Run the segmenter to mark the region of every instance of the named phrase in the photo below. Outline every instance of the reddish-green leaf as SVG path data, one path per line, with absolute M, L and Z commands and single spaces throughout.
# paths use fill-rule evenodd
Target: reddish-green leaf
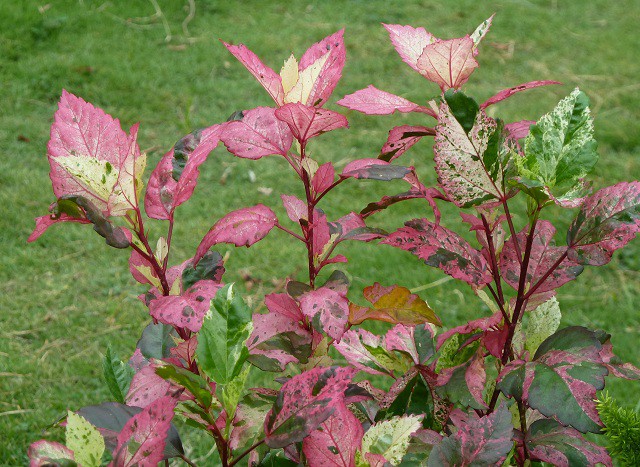
M 30 444 L 27 454 L 30 461 L 30 467 L 45 467 L 49 466 L 72 467 L 77 465 L 74 459 L 74 452 L 62 444 L 55 442 L 41 440 Z
M 296 139 L 302 143 L 308 142 L 308 140 L 321 134 L 339 128 L 348 127 L 348 121 L 344 116 L 335 112 L 325 109 L 309 106 L 299 103 L 291 103 L 278 108 L 275 112 L 276 117 L 287 124 Z
M 380 153 L 379 159 L 390 162 L 399 157 L 421 139 L 426 136 L 435 136 L 435 129 L 422 126 L 417 126 L 403 125 L 391 129 L 387 140 Z

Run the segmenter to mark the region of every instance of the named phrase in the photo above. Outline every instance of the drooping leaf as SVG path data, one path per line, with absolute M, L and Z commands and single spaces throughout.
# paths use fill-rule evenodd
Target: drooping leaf
M 249 352 L 245 343 L 251 333 L 252 328 L 250 311 L 239 294 L 235 293 L 232 283 L 220 289 L 211 303 L 211 307 L 205 318 L 201 329 L 198 335 L 198 346 L 196 350 L 196 354 L 200 367 L 205 374 L 219 384 L 227 384 L 239 374 L 243 364 L 249 356 Z
M 391 41 L 402 60 L 415 70 L 419 72 L 418 61 L 425 47 L 437 40 L 433 36 L 422 27 L 414 28 L 411 26 L 405 26 L 394 24 L 383 24 L 388 33 Z
M 399 370 L 403 370 L 405 365 L 402 361 L 397 359 L 383 347 L 383 339 L 364 329 L 352 329 L 345 332 L 339 343 L 334 343 L 333 346 L 353 367 L 371 374 L 388 375 L 393 375 L 394 371 Z
M 622 183 L 602 189 L 586 199 L 567 234 L 567 243 L 569 247 L 569 258 L 577 263 L 597 266 L 607 264 L 610 260 L 614 251 L 624 246 L 635 237 L 640 228 L 640 182 Z
M 566 427 L 552 419 L 540 419 L 532 423 L 526 434 L 525 443 L 531 459 L 549 463 L 556 466 L 593 466 L 601 464 L 611 466 L 612 462 L 605 448 L 597 445 L 585 439 L 580 432 L 570 427 Z
M 87 224 L 91 222 L 85 217 L 83 212 L 78 214 L 84 217 L 73 217 L 65 213 L 55 214 L 57 213 L 51 213 L 53 214 L 37 217 L 35 220 L 36 225 L 33 231 L 30 235 L 27 240 L 29 243 L 38 239 L 51 225 L 62 222 L 74 222 L 82 224 Z
M 356 451 L 360 446 L 364 430 L 358 418 L 343 404 L 338 404 L 330 417 L 320 424 L 319 428 L 311 432 L 303 441 L 303 452 L 310 467 L 323 467 L 327 466 L 344 467 L 355 467 L 355 457 Z
M 265 314 L 254 314 L 252 319 L 254 328 L 247 344 L 250 353 L 249 361 L 253 364 L 266 371 L 283 371 L 288 363 L 295 362 L 306 363 L 312 351 L 313 333 L 304 326 L 304 317 L 298 304 L 288 294 L 273 294 L 265 296 L 265 303 L 270 313 Z
M 258 205 L 233 211 L 217 221 L 204 237 L 197 249 L 194 261 L 198 263 L 211 246 L 220 243 L 230 243 L 236 246 L 245 246 L 249 247 L 266 236 L 277 223 L 277 218 L 274 212 L 269 208 L 259 203 Z
M 444 101 L 440 108 L 436 130 L 434 152 L 435 156 L 436 170 L 440 184 L 451 201 L 461 208 L 476 205 L 491 200 L 502 199 L 504 195 L 503 184 L 503 162 L 498 152 L 494 139 L 500 136 L 499 129 L 496 121 L 487 116 L 482 110 L 478 110 L 471 126 L 467 119 L 458 122 L 456 112 Z M 468 105 L 462 101 L 464 108 Z
M 343 178 L 369 179 L 387 181 L 404 178 L 411 170 L 410 168 L 392 165 L 385 161 L 378 159 L 360 159 L 351 162 L 345 166 L 340 175 Z
M 483 391 L 486 385 L 486 372 L 484 358 L 476 354 L 471 360 L 458 366 L 444 369 L 439 373 L 437 383 L 438 387 L 437 392 L 443 399 L 469 407 L 476 409 L 486 409 L 487 407 L 483 397 Z
M 384 460 L 395 466 L 400 464 L 404 455 L 406 454 L 411 436 L 416 431 L 421 428 L 422 415 L 407 415 L 399 417 L 394 417 L 390 419 L 379 422 L 371 426 L 363 436 L 360 454 L 362 458 L 366 459 L 369 453 L 382 456 Z
M 133 376 L 135 372 L 133 368 L 126 363 L 122 362 L 113 352 L 110 346 L 109 346 L 103 359 L 103 374 L 108 387 L 115 400 L 121 403 L 125 403 L 125 397 L 127 393 Z
M 539 80 L 525 83 L 509 88 L 503 90 L 499 92 L 482 103 L 480 106 L 481 109 L 484 109 L 488 107 L 506 99 L 519 92 L 537 87 L 549 85 L 562 84 L 562 83 L 556 81 L 548 80 Z
M 538 348 L 543 341 L 555 333 L 560 325 L 561 315 L 559 304 L 556 298 L 553 297 L 537 307 L 529 313 L 529 317 L 526 329 L 526 341 L 525 346 L 532 356 Z
M 447 40 L 443 40 L 437 39 L 425 47 L 417 62 L 418 71 L 429 80 L 438 84 L 443 92 L 451 88 L 458 89 L 466 82 L 473 71 L 478 65 L 477 61 L 473 58 L 475 47 L 474 41 L 468 36 Z
M 492 281 L 492 276 L 484 257 L 456 233 L 426 219 L 415 219 L 405 223 L 405 227 L 389 235 L 382 243 L 390 245 L 410 252 L 424 260 L 429 265 L 440 269 L 447 274 L 455 278 L 462 280 L 475 287 L 481 288 Z
M 524 149 L 525 157 L 515 159 L 519 175 L 519 187 L 539 202 L 546 202 L 552 194 L 556 199 L 565 196 L 592 170 L 598 159 L 596 149 L 597 145 L 593 137 L 593 120 L 590 114 L 588 97 L 576 88 L 569 96 L 560 101 L 554 110 L 540 118 L 536 124 L 530 128 L 530 132 L 525 141 Z
M 557 247 L 553 238 L 556 230 L 549 221 L 543 220 L 537 222 L 532 242 L 525 283 L 528 288 L 537 283 L 566 252 L 567 247 Z M 517 251 L 524 252 L 530 228 L 526 227 L 515 238 L 520 248 L 516 250 L 513 237 L 506 241 L 500 257 L 500 268 L 504 281 L 518 291 L 522 258 L 518 258 Z M 535 291 L 539 293 L 548 292 L 556 289 L 580 275 L 584 268 L 575 261 L 565 258 Z
M 127 422 L 143 410 L 138 407 L 130 407 L 122 404 L 111 402 L 98 405 L 85 407 L 75 412 L 84 418 L 97 428 L 104 437 L 106 448 L 112 451 L 116 449 L 118 435 L 123 429 Z M 185 453 L 178 433 L 174 426 L 170 424 L 163 455 L 163 459 L 168 459 Z
M 103 437 L 94 426 L 81 416 L 74 413 L 68 410 L 66 430 L 65 432 L 66 440 L 66 446 L 73 451 L 73 457 L 75 461 L 83 467 L 99 467 L 105 448 L 105 443 Z
M 387 140 L 381 150 L 379 159 L 390 162 L 399 157 L 415 144 L 422 138 L 426 136 L 435 136 L 435 129 L 422 126 L 418 126 L 402 125 L 391 129 Z
M 179 140 L 171 150 L 165 154 L 151 174 L 145 194 L 145 211 L 148 216 L 155 219 L 169 219 L 176 208 L 190 198 L 196 186 L 199 174 L 199 167 L 206 159 L 209 153 L 218 145 L 220 132 L 223 127 L 219 124 L 214 126 L 193 132 Z
M 220 134 L 220 139 L 225 145 L 228 151 L 238 157 L 250 159 L 258 159 L 265 156 L 274 155 L 286 155 L 293 141 L 293 136 L 287 124 L 275 117 L 275 109 L 268 107 L 259 107 L 245 112 L 241 120 L 232 121 L 225 125 L 224 129 Z
M 106 216 L 122 216 L 129 210 L 137 208 L 137 194 L 142 185 L 141 178 L 144 167 L 145 156 L 141 156 L 136 142 L 137 132 L 137 125 L 132 127 L 129 136 L 121 129 L 119 121 L 106 114 L 102 110 L 63 90 L 51 130 L 51 137 L 47 146 L 49 162 L 51 167 L 50 176 L 53 186 L 54 194 L 59 198 L 71 196 L 84 198 Z
M 29 446 L 27 454 L 30 461 L 30 467 L 45 467 L 49 466 L 72 467 L 78 466 L 74 459 L 74 454 L 72 450 L 60 443 L 41 440 L 33 443 Z
M 177 399 L 167 396 L 157 400 L 127 421 L 117 438 L 117 445 L 114 454 L 114 462 L 125 467 L 131 466 L 154 467 L 164 458 L 165 440 L 169 431 Z
M 396 111 L 404 113 L 415 112 L 423 112 L 434 116 L 435 112 L 428 108 L 422 107 L 402 97 L 378 89 L 370 84 L 367 88 L 359 90 L 352 94 L 346 96 L 337 102 L 338 105 L 370 115 L 389 115 Z
M 507 365 L 501 373 L 497 386 L 506 396 L 516 398 L 549 417 L 553 417 L 563 424 L 572 426 L 582 432 L 600 432 L 601 423 L 595 405 L 596 391 L 604 387 L 604 377 L 609 373 L 600 354 L 602 346 L 597 334 L 582 327 L 575 326 L 561 329 L 542 342 L 531 362 L 516 360 Z
M 344 116 L 336 112 L 299 103 L 291 103 L 278 108 L 275 112 L 275 116 L 280 120 L 286 123 L 297 140 L 304 144 L 310 139 L 323 133 L 348 126 L 348 121 Z
M 265 423 L 266 444 L 272 448 L 282 447 L 301 441 L 334 413 L 338 405 L 344 405 L 344 394 L 356 370 L 352 368 L 342 368 L 336 367 L 324 368 L 318 367 L 295 376 L 283 385 L 272 409 L 267 416 Z
M 349 302 L 344 294 L 331 289 L 327 287 L 322 287 L 305 293 L 299 299 L 300 307 L 302 314 L 306 316 L 318 331 L 322 331 L 335 340 L 339 341 L 345 331 L 348 323 L 349 313 Z
M 489 415 L 479 418 L 470 414 L 466 423 L 458 425 L 458 431 L 443 439 L 441 443 L 433 448 L 428 461 L 428 467 L 437 467 L 443 465 L 459 465 L 472 466 L 501 465 L 513 447 L 513 428 L 511 414 L 503 403 L 499 408 Z

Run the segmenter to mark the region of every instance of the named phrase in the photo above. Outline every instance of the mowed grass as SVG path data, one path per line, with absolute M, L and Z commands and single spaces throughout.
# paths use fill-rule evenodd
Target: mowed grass
M 196 0 L 195 15 L 183 30 L 187 1 L 159 1 L 164 17 L 155 17 L 151 2 L 51 1 L 4 2 L 0 10 L 0 259 L 0 465 L 24 465 L 27 445 L 43 436 L 60 440 L 61 432 L 46 428 L 67 410 L 111 399 L 101 377 L 101 356 L 109 343 L 123 358 L 131 353 L 148 317 L 137 295 L 145 291 L 129 275 L 126 252 L 109 249 L 89 226 L 56 225 L 35 244 L 25 244 L 35 217 L 45 214 L 53 199 L 45 154 L 49 128 L 63 87 L 119 118 L 125 128 L 140 121 L 139 144 L 148 155 L 147 175 L 163 153 L 187 132 L 225 120 L 233 111 L 271 104 L 266 93 L 216 39 L 245 43 L 277 71 L 292 50 L 299 57 L 310 44 L 344 27 L 348 61 L 329 108 L 344 111 L 332 102 L 369 84 L 423 103 L 438 90 L 401 62 L 380 22 L 419 25 L 440 37 L 460 37 L 496 11 L 495 22 L 480 51 L 478 68 L 465 91 L 482 101 L 498 90 L 533 79 L 556 79 L 565 85 L 530 91 L 492 109 L 507 121 L 537 118 L 578 85 L 591 97 L 601 161 L 593 176 L 596 188 L 640 178 L 638 159 L 640 106 L 637 21 L 640 5 L 637 1 L 408 1 L 391 5 L 385 0 L 313 2 L 228 2 Z M 278 194 L 303 194 L 282 159 L 238 160 L 218 148 L 202 168 L 200 182 L 191 201 L 178 209 L 172 261 L 177 263 L 192 256 L 201 237 L 216 220 L 230 210 L 263 202 L 284 216 Z M 638 365 L 640 242 L 635 241 L 603 268 L 590 269 L 558 292 L 565 323 L 609 330 L 618 355 Z M 255 308 L 283 277 L 304 278 L 304 251 L 278 231 L 250 249 L 220 248 L 228 256 L 226 282 L 237 281 Z M 445 277 L 407 253 L 387 247 L 352 243 L 339 251 L 353 261 L 344 267 L 352 281 L 354 299 L 362 288 L 376 281 L 416 288 Z M 430 123 L 414 116 L 366 117 L 348 111 L 351 128 L 326 135 L 311 146 L 312 156 L 322 162 L 330 160 L 340 167 L 355 158 L 376 156 L 392 125 Z M 448 328 L 488 312 L 465 285 L 450 281 L 421 291 Z M 386 195 L 406 190 L 402 183 L 349 182 L 341 186 L 322 206 L 331 220 Z M 372 223 L 388 229 L 398 228 L 406 219 L 431 215 L 425 205 L 411 202 L 392 208 Z M 435 183 L 430 142 L 422 142 L 397 162 L 415 166 L 427 186 Z M 638 401 L 637 383 L 610 381 L 613 395 L 633 407 Z M 561 243 L 572 213 L 550 210 L 549 218 L 559 223 L 557 241 Z M 462 232 L 467 230 L 453 210 L 445 210 L 444 225 Z M 153 238 L 165 233 L 166 225 L 152 223 Z M 516 225 L 523 226 L 525 219 L 518 215 Z

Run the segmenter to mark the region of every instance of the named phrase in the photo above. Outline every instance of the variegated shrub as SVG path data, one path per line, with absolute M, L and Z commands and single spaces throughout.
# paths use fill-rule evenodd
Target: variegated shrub
M 346 57 L 342 30 L 313 45 L 298 60 L 292 55 L 277 74 L 244 45 L 224 44 L 270 94 L 275 105 L 238 112 L 225 122 L 186 135 L 160 160 L 143 189 L 145 158 L 136 144 L 137 125 L 126 135 L 115 118 L 64 90 L 51 130 L 48 152 L 55 201 L 48 214 L 37 219 L 31 242 L 58 221 L 90 224 L 113 247 L 130 250 L 130 273 L 149 290 L 140 297 L 152 318 L 127 363 L 107 351 L 103 364 L 105 377 L 115 401 L 68 412 L 65 443 L 38 441 L 29 447 L 30 465 L 151 466 L 175 458 L 191 465 L 172 419 L 181 418 L 184 428 L 208 432 L 221 465 L 296 465 L 353 467 L 395 465 L 528 465 L 544 462 L 560 465 L 612 464 L 607 451 L 582 435 L 602 431 L 595 400 L 608 375 L 639 380 L 640 370 L 615 358 L 607 332 L 577 326 L 559 329 L 560 308 L 554 291 L 579 275 L 587 265 L 602 266 L 640 230 L 640 182 L 624 182 L 592 192 L 585 178 L 598 160 L 587 96 L 577 89 L 537 121 L 505 122 L 488 114 L 486 109 L 518 92 L 557 82 L 535 81 L 506 89 L 480 104 L 460 90 L 478 65 L 478 48 L 493 22 L 491 17 L 468 36 L 440 40 L 420 27 L 384 25 L 403 62 L 440 88 L 440 98 L 418 104 L 371 86 L 340 99 L 339 105 L 368 114 L 415 112 L 429 120 L 426 125 L 393 127 L 378 157 L 350 161 L 340 172 L 329 162 L 321 165 L 309 156 L 308 146 L 323 133 L 348 127 L 347 117 L 324 107 L 341 76 Z M 233 156 L 255 160 L 265 157 L 283 157 L 304 189 L 304 200 L 284 192 L 281 197 L 288 218 L 279 218 L 271 207 L 260 204 L 230 212 L 215 223 L 194 250 L 193 257 L 174 263 L 171 253 L 175 209 L 191 197 L 208 154 L 221 142 Z M 403 249 L 471 287 L 493 312 L 448 330 L 446 314 L 437 314 L 423 299 L 400 285 L 375 283 L 361 291 L 369 305 L 363 305 L 337 264 L 348 260 L 335 252 L 347 240 L 374 242 Z M 223 284 L 224 261 L 214 247 L 221 243 L 250 247 L 276 228 L 305 245 L 307 277 L 265 297 L 266 313 L 253 313 L 231 284 Z M 320 201 L 349 179 L 404 180 L 409 186 L 406 192 L 389 195 L 336 220 L 327 218 Z M 423 137 L 435 137 L 434 156 L 438 187 L 423 186 L 414 168 L 392 164 Z M 410 198 L 425 201 L 425 214 L 390 233 L 366 225 L 370 217 Z M 475 247 L 452 228 L 457 220 L 441 219 L 438 203 L 453 203 L 477 239 Z M 577 211 L 564 240 L 556 244 L 553 207 Z M 274 373 L 280 389 L 250 388 L 254 369 Z M 515 196 L 527 199 L 527 223 L 519 226 L 510 211 Z M 167 221 L 167 234 L 152 240 L 146 227 L 147 217 Z M 320 271 L 331 264 L 333 271 L 324 282 L 318 280 Z M 359 326 L 366 321 L 378 321 L 377 333 Z

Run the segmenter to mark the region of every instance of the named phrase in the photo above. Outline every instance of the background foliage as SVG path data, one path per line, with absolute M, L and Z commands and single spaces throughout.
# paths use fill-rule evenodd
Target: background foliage
M 439 92 L 401 62 L 379 22 L 419 25 L 442 37 L 455 37 L 462 30 L 470 30 L 495 11 L 494 26 L 482 46 L 481 66 L 465 91 L 481 101 L 499 89 L 534 79 L 556 79 L 567 84 L 533 91 L 538 98 L 515 97 L 499 108 L 506 120 L 536 119 L 577 85 L 591 97 L 602 163 L 596 167 L 595 187 L 640 178 L 638 121 L 640 116 L 640 66 L 635 59 L 640 41 L 634 27 L 640 8 L 636 1 L 503 1 L 497 2 L 407 1 L 391 9 L 383 1 L 281 2 L 237 2 L 195 1 L 195 14 L 188 24 L 188 1 L 159 1 L 163 16 L 154 16 L 154 2 L 64 1 L 43 3 L 30 1 L 6 3 L 0 15 L 0 146 L 4 150 L 0 162 L 0 368 L 0 460 L 7 464 L 23 464 L 25 449 L 52 422 L 72 409 L 109 399 L 98 362 L 110 341 L 118 355 L 129 355 L 148 317 L 135 295 L 142 291 L 128 274 L 127 255 L 105 248 L 102 240 L 87 227 L 54 228 L 35 244 L 25 247 L 34 219 L 52 201 L 45 153 L 51 119 L 63 87 L 120 118 L 124 127 L 141 121 L 139 141 L 152 167 L 178 138 L 196 128 L 222 121 L 235 110 L 269 104 L 268 96 L 218 42 L 218 38 L 246 43 L 273 68 L 279 69 L 281 59 L 346 26 L 347 66 L 334 96 L 340 97 L 372 83 L 392 93 L 412 88 L 404 97 L 422 103 Z M 230 210 L 259 203 L 281 210 L 278 191 L 297 194 L 292 179 L 280 179 L 283 160 L 265 160 L 258 166 L 216 150 L 202 168 L 201 180 L 192 201 L 179 210 L 174 249 L 181 259 L 192 256 L 197 242 L 216 219 Z M 581 324 L 610 331 L 618 356 L 638 365 L 635 343 L 640 336 L 639 299 L 640 246 L 634 241 L 604 269 L 587 269 L 580 280 L 559 289 L 565 324 Z M 369 257 L 347 266 L 355 289 L 389 277 L 412 289 L 430 284 L 421 293 L 449 327 L 476 316 L 481 303 L 460 284 L 437 282 L 445 275 L 396 249 L 362 244 L 345 245 L 347 257 Z M 248 250 L 229 248 L 228 275 L 260 306 L 262 295 L 281 285 L 275 278 L 303 276 L 304 264 L 291 264 L 292 254 L 277 245 L 284 234 L 273 232 L 272 237 Z M 341 164 L 356 157 L 375 157 L 392 126 L 414 123 L 413 116 L 367 117 L 348 112 L 351 129 L 329 134 L 312 147 L 314 159 Z M 339 188 L 327 209 L 336 217 L 404 187 L 360 182 Z M 426 185 L 434 180 L 430 141 L 421 142 L 407 155 L 404 164 L 415 164 Z M 424 215 L 409 202 L 390 210 L 381 227 L 395 228 L 405 219 Z M 611 381 L 610 394 L 633 407 L 638 398 L 624 381 Z

